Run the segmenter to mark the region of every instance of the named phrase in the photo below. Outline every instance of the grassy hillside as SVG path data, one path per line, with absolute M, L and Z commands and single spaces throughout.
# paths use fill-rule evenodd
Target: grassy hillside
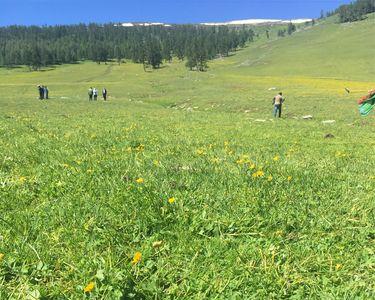
M 207 73 L 188 72 L 183 63 L 173 62 L 156 71 L 144 72 L 141 66 L 130 63 L 119 65 L 86 63 L 62 66 L 41 72 L 29 72 L 25 69 L 0 69 L 0 279 L 0 299 L 276 299 L 285 298 L 306 299 L 368 299 L 374 297 L 374 215 L 375 170 L 373 129 L 375 124 L 374 116 L 360 119 L 355 99 L 374 86 L 373 40 L 367 39 L 368 47 L 359 47 L 375 30 L 370 20 L 348 25 L 339 25 L 329 22 L 279 40 L 259 41 L 230 57 L 212 62 Z M 285 115 L 282 120 L 271 119 L 271 98 L 280 89 L 286 93 Z M 107 87 L 110 95 L 109 101 L 88 102 L 86 94 L 89 86 Z M 39 83 L 49 85 L 51 100 L 38 101 L 36 87 Z M 308 121 L 300 119 L 306 113 L 314 116 Z M 332 119 L 337 122 L 327 125 L 321 122 Z M 344 87 L 352 89 L 352 94 L 346 94 Z M 323 138 L 329 132 L 335 138 Z
M 351 80 L 355 79 L 369 81 L 374 80 L 375 76 L 375 68 L 372 67 L 375 62 L 374 52 L 375 44 L 375 39 L 371 38 L 375 35 L 375 14 L 371 14 L 365 21 L 340 24 L 336 23 L 335 17 L 325 20 L 318 26 L 303 28 L 292 36 L 275 40 L 269 43 L 253 46 L 251 52 L 245 51 L 233 59 L 233 64 L 240 63 L 244 73 L 258 75 L 301 76 L 308 76 Z

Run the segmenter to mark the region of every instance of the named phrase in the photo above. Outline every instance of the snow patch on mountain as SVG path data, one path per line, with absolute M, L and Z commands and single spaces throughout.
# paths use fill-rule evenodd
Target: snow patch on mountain
M 274 25 L 283 24 L 289 24 L 287 23 L 299 24 L 312 21 L 312 19 L 295 19 L 291 20 L 273 19 L 248 19 L 246 20 L 238 20 L 226 22 L 212 23 L 201 23 L 201 25 L 211 26 L 215 26 L 236 25 L 266 25 L 271 24 L 269 25 L 276 24 Z
M 167 27 L 171 27 L 171 25 L 163 23 L 155 22 L 148 22 L 132 23 L 129 22 L 125 23 L 121 23 L 116 26 L 128 27 L 141 26 L 147 27 L 150 26 L 158 26 Z

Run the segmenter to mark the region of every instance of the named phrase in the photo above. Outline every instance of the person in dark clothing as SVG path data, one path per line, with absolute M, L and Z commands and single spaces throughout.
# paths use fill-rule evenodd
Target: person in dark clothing
M 44 98 L 47 99 L 49 99 L 49 91 L 47 86 L 44 86 L 44 91 L 43 89 L 44 94 Z
M 107 99 L 107 92 L 106 88 L 103 88 L 102 91 L 102 95 L 105 102 Z
M 92 101 L 93 97 L 93 89 L 91 86 L 88 91 L 89 101 Z
M 44 99 L 44 90 L 43 86 L 39 85 L 37 86 L 39 93 L 39 99 L 42 100 Z

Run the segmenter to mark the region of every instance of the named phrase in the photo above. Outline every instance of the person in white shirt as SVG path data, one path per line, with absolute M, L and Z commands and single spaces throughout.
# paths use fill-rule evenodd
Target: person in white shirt
M 93 90 L 94 101 L 96 101 L 98 96 L 98 91 L 95 87 Z

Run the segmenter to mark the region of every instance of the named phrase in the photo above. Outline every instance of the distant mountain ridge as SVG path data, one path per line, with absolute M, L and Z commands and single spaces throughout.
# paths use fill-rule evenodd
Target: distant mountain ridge
M 275 19 L 256 19 L 236 20 L 227 22 L 211 23 L 201 23 L 202 25 L 211 26 L 236 25 L 253 25 L 257 26 L 264 25 L 280 25 L 292 23 L 295 24 L 299 24 L 307 22 L 310 22 L 314 19 L 310 19 L 304 18 L 306 19 L 293 19 L 289 20 Z
M 314 19 L 303 18 L 305 19 L 294 19 L 290 20 L 274 19 L 253 19 L 237 20 L 226 22 L 217 22 L 199 23 L 199 25 L 212 26 L 217 26 L 240 25 L 252 25 L 256 26 L 269 25 L 282 25 L 290 23 L 299 24 L 307 22 L 310 22 Z M 159 22 L 126 22 L 124 23 L 120 23 L 116 26 L 128 27 L 141 26 L 157 26 L 170 27 L 173 25 Z

